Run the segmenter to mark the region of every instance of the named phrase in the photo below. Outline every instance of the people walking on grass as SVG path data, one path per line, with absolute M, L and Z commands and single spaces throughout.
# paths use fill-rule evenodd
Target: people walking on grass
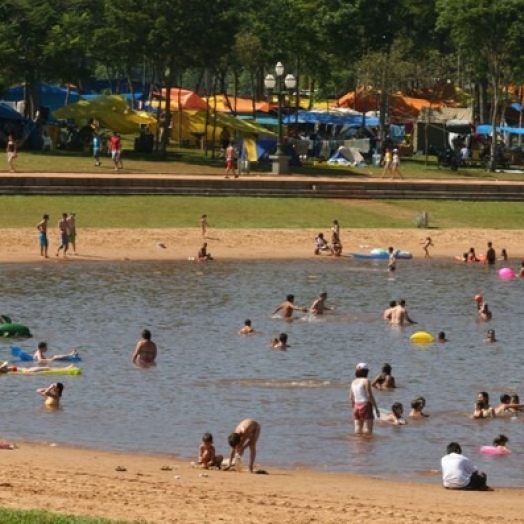
M 123 168 L 122 160 L 121 159 L 122 155 L 121 144 L 121 139 L 118 133 L 114 132 L 111 138 L 110 143 L 111 156 L 115 167 L 114 170 L 117 171 Z
M 93 156 L 95 163 L 94 165 L 97 167 L 101 166 L 100 158 L 101 146 L 101 138 L 99 134 L 95 131 L 93 137 Z
M 48 248 L 49 244 L 47 235 L 47 231 L 49 219 L 49 214 L 44 214 L 41 221 L 36 225 L 39 235 L 40 255 L 48 259 Z
M 392 154 L 391 167 L 391 176 L 392 180 L 395 176 L 396 173 L 399 177 L 399 178 L 403 179 L 400 168 L 400 155 L 398 149 L 394 149 Z
M 390 148 L 386 148 L 384 155 L 384 164 L 383 162 L 384 167 L 382 177 L 383 179 L 387 173 L 387 172 L 391 171 L 392 157 L 392 152 Z
M 61 218 L 58 223 L 59 234 L 61 242 L 57 250 L 56 255 L 58 257 L 61 250 L 63 249 L 63 256 L 66 257 L 69 245 L 69 228 L 68 217 L 67 213 L 63 213 Z
M 16 142 L 13 136 L 9 134 L 6 147 L 7 159 L 9 170 L 9 172 L 17 172 L 14 165 L 14 161 L 17 157 L 17 149 Z
M 229 178 L 230 173 L 236 178 L 238 178 L 238 173 L 237 175 L 235 163 L 236 162 L 237 154 L 236 150 L 234 146 L 234 142 L 230 142 L 226 150 L 226 178 Z

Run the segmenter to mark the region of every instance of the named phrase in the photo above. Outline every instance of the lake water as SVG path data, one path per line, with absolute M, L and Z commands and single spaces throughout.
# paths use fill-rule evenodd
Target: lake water
M 39 340 L 47 340 L 51 354 L 79 347 L 83 358 L 81 377 L 60 377 L 66 388 L 60 411 L 48 412 L 35 390 L 54 381 L 51 377 L 0 376 L 0 389 L 4 403 L 1 432 L 4 437 L 119 450 L 170 453 L 193 461 L 203 432 L 212 431 L 218 452 L 228 453 L 226 437 L 243 418 L 255 418 L 263 425 L 257 461 L 263 468 L 312 468 L 320 470 L 357 472 L 377 476 L 440 482 L 430 471 L 438 469 L 447 444 L 455 439 L 479 468 L 487 471 L 490 484 L 524 486 L 524 416 L 516 421 L 506 418 L 478 421 L 469 418 L 479 389 L 489 391 L 494 406 L 502 392 L 518 392 L 523 398 L 522 377 L 524 358 L 519 333 L 524 307 L 524 280 L 503 281 L 486 266 L 443 261 L 399 261 L 395 278 L 389 280 L 385 264 L 318 257 L 310 261 L 181 262 L 165 263 L 67 263 L 0 266 L 3 288 L 1 312 L 30 327 L 35 338 L 14 343 L 31 352 Z M 400 427 L 377 424 L 372 438 L 354 437 L 347 389 L 354 375 L 355 363 L 368 362 L 373 378 L 385 362 L 391 363 L 399 388 L 393 392 L 377 392 L 379 406 L 386 411 L 395 400 L 403 403 L 406 411 L 414 397 L 425 395 L 430 418 Z M 299 305 L 309 305 L 321 289 L 329 292 L 328 302 L 337 308 L 320 319 L 287 322 L 271 318 L 271 311 L 291 292 Z M 143 328 L 149 328 L 159 348 L 158 367 L 145 370 L 130 365 L 131 354 Z M 417 326 L 395 329 L 380 319 L 390 299 L 405 298 Z M 513 453 L 510 457 L 490 457 L 478 454 L 479 446 L 489 445 L 500 432 L 508 435 Z M 420 329 L 435 333 L 443 329 L 451 340 L 448 344 L 413 345 L 408 336 Z M 478 323 L 473 296 L 481 291 L 495 316 L 491 323 Z M 287 331 L 291 348 L 285 352 L 270 350 L 269 339 Z M 249 338 L 236 335 L 246 317 L 260 333 Z M 495 328 L 499 342 L 491 345 L 482 342 L 488 327 Z M 1 359 L 10 359 L 9 340 L 0 342 Z

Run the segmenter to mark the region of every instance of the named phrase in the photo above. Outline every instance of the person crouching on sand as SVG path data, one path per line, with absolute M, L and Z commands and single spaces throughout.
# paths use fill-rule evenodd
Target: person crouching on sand
M 216 455 L 216 450 L 213 444 L 213 437 L 211 433 L 204 433 L 199 449 L 198 464 L 205 468 L 205 469 L 216 468 L 220 469 L 223 459 L 223 455 Z

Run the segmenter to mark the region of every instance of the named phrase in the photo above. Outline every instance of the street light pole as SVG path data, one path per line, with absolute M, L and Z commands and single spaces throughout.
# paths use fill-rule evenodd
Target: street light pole
M 277 175 L 289 173 L 289 157 L 284 155 L 283 147 L 282 118 L 282 97 L 289 91 L 293 90 L 296 85 L 296 79 L 292 74 L 288 74 L 284 79 L 284 84 L 287 91 L 283 91 L 282 80 L 284 73 L 284 67 L 282 63 L 278 62 L 275 67 L 276 79 L 272 74 L 268 74 L 264 80 L 265 86 L 270 94 L 277 86 L 278 114 L 277 145 L 276 154 L 269 157 L 272 161 L 272 173 Z

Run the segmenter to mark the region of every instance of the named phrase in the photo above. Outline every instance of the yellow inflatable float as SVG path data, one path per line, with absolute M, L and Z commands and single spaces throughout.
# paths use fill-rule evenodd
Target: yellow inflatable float
M 435 342 L 435 338 L 430 333 L 422 331 L 420 331 L 415 333 L 410 337 L 410 341 L 414 343 L 431 343 Z

